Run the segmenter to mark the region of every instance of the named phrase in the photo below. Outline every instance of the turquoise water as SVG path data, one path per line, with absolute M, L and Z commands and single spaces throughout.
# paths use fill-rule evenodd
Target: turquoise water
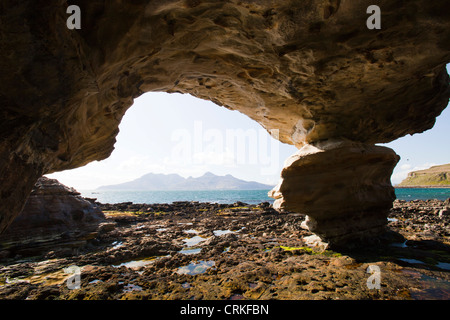
M 273 203 L 274 199 L 268 197 L 269 190 L 208 190 L 204 191 L 80 191 L 82 196 L 90 198 L 97 198 L 97 201 L 104 203 L 119 203 L 123 202 L 144 203 L 171 203 L 175 201 L 194 201 L 220 203 L 234 203 L 238 201 L 250 204 L 256 204 L 267 201 L 268 202 Z
M 450 198 L 450 188 L 395 188 L 397 199 L 402 200 L 423 200 L 432 199 L 445 200 Z
M 95 198 L 102 203 L 119 203 L 123 202 L 144 203 L 171 203 L 175 201 L 192 201 L 222 203 L 234 203 L 238 201 L 250 204 L 256 204 L 267 201 L 272 204 L 274 200 L 267 195 L 269 190 L 209 190 L 205 191 L 81 191 L 83 197 Z M 401 200 L 422 200 L 433 199 L 444 200 L 450 197 L 450 188 L 431 188 L 427 189 L 417 188 L 397 188 L 396 191 L 397 198 Z

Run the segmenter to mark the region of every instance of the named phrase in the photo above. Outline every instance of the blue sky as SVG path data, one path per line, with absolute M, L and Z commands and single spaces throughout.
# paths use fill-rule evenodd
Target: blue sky
M 184 177 L 198 177 L 208 171 L 218 175 L 230 174 L 241 179 L 271 184 L 277 183 L 285 159 L 296 151 L 295 147 L 281 143 L 272 137 L 257 123 L 238 111 L 232 111 L 208 101 L 195 98 L 189 95 L 158 93 L 147 93 L 136 99 L 133 105 L 126 113 L 120 125 L 115 150 L 107 160 L 92 162 L 84 167 L 48 175 L 71 187 L 81 190 L 90 190 L 102 185 L 119 183 L 135 179 L 149 172 L 166 174 L 177 173 Z M 247 137 L 240 142 L 236 139 L 237 135 Z
M 106 160 L 93 162 L 83 167 L 52 174 L 47 176 L 79 190 L 91 190 L 103 185 L 114 184 L 133 180 L 147 173 L 177 173 L 184 177 L 192 176 L 197 177 L 209 171 L 219 175 L 230 174 L 238 178 L 276 185 L 285 160 L 297 150 L 294 146 L 283 144 L 273 138 L 256 122 L 237 111 L 231 111 L 207 101 L 201 100 L 188 95 L 160 93 L 147 93 L 136 99 L 133 106 L 127 111 L 120 125 L 120 132 L 112 155 Z M 392 176 L 393 184 L 399 183 L 411 171 L 428 168 L 433 165 L 450 163 L 450 108 L 446 108 L 437 119 L 434 128 L 423 133 L 404 137 L 385 145 L 395 150 L 402 157 Z M 237 136 L 246 138 L 238 141 Z M 446 69 L 450 72 L 449 64 Z

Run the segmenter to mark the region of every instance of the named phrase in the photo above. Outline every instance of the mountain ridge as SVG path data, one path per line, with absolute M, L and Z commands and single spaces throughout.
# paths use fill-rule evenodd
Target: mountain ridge
M 193 191 L 216 190 L 267 190 L 274 187 L 271 185 L 264 184 L 254 181 L 247 181 L 236 178 L 229 174 L 221 177 L 210 172 L 207 172 L 199 177 L 195 178 L 191 176 L 187 178 L 184 178 L 177 174 L 148 173 L 134 180 L 118 184 L 101 186 L 95 190 L 110 190 L 133 191 Z

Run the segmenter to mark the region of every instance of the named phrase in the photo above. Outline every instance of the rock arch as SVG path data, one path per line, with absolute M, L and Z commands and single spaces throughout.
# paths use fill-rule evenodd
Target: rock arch
M 81 30 L 70 30 L 66 28 L 67 2 L 56 0 L 47 1 L 26 0 L 19 3 L 3 0 L 0 4 L 1 74 L 0 111 L 0 231 L 5 229 L 19 212 L 38 177 L 43 174 L 81 166 L 91 161 L 104 159 L 112 152 L 120 120 L 134 98 L 147 91 L 183 92 L 244 113 L 268 130 L 280 129 L 279 141 L 298 146 L 299 152 L 286 169 L 280 187 L 273 192 L 279 206 L 311 214 L 309 226 L 326 240 L 339 242 L 343 233 L 347 242 L 359 239 L 368 230 L 379 230 L 382 219 L 358 219 L 358 212 L 379 212 L 382 218 L 392 201 L 392 189 L 388 179 L 398 159 L 394 152 L 373 145 L 432 128 L 435 119 L 447 105 L 450 92 L 445 65 L 450 59 L 450 13 L 448 1 L 442 0 L 397 4 L 387 0 L 376 1 L 382 12 L 382 30 L 366 29 L 366 10 L 372 1 L 297 0 L 283 1 L 215 1 L 211 0 L 119 1 L 89 0 L 75 1 L 81 9 Z M 322 213 L 316 216 L 312 207 L 319 195 L 312 192 L 305 201 L 300 184 L 323 172 L 324 167 L 314 165 L 314 161 L 329 160 L 328 155 L 336 157 L 330 175 L 347 165 L 342 159 L 351 159 L 353 168 L 344 179 L 326 192 L 332 197 L 323 203 L 326 212 L 338 207 L 341 232 L 321 232 L 329 222 Z M 331 200 L 337 189 L 350 191 L 360 189 L 359 200 L 379 199 L 383 205 L 376 207 L 347 206 L 346 199 L 339 199 L 332 205 Z M 371 173 L 358 176 L 369 161 Z M 292 170 L 297 170 L 297 179 L 288 179 Z M 309 170 L 305 173 L 302 167 L 307 163 Z

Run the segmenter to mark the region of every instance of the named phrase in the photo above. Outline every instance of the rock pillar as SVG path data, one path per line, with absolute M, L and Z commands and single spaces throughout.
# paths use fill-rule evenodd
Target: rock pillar
M 306 227 L 320 238 L 322 242 L 333 246 L 348 245 L 375 237 L 385 232 L 385 227 L 387 223 L 387 216 L 395 198 L 395 193 L 390 181 L 391 174 L 400 157 L 389 148 L 348 141 L 327 141 L 306 145 L 296 153 L 286 160 L 281 176 L 281 181 L 268 195 L 275 199 L 274 209 L 292 211 L 306 214 L 307 218 L 305 222 Z

